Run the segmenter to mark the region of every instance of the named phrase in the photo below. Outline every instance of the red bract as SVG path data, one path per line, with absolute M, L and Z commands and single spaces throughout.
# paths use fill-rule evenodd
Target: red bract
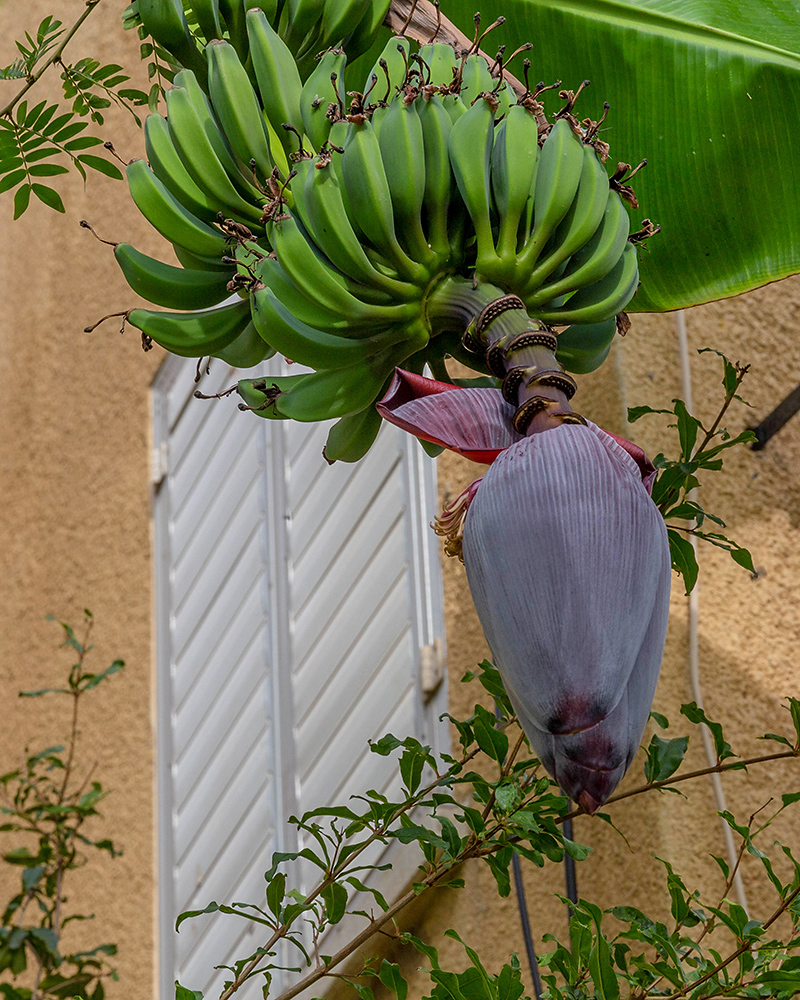
M 670 559 L 665 524 L 648 494 L 655 469 L 639 448 L 593 425 L 565 424 L 529 437 L 520 436 L 511 425 L 512 408 L 495 389 L 459 389 L 399 371 L 379 409 L 384 417 L 417 435 L 491 465 L 471 498 L 463 525 L 463 556 L 471 593 L 488 642 L 512 702 L 534 750 L 563 791 L 592 813 L 609 797 L 631 763 L 648 719 L 664 646 L 670 590 Z

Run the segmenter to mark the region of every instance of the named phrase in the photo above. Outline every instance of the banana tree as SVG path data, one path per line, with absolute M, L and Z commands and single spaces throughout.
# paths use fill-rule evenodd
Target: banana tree
M 608 798 L 632 759 L 648 717 L 666 632 L 671 557 L 664 524 L 649 496 L 656 471 L 637 447 L 594 426 L 571 407 L 577 376 L 602 364 L 627 309 L 666 310 L 733 294 L 800 269 L 787 217 L 795 203 L 792 144 L 771 139 L 794 105 L 800 35 L 785 9 L 704 13 L 690 0 L 572 3 L 538 0 L 503 4 L 503 17 L 482 21 L 460 0 L 444 14 L 426 0 L 287 0 L 261 9 L 243 0 L 192 0 L 186 13 L 180 0 L 138 0 L 143 26 L 180 66 L 166 99 L 168 116 L 151 115 L 145 126 L 146 157 L 127 166 L 132 197 L 144 215 L 173 246 L 181 267 L 154 261 L 122 243 L 114 251 L 131 287 L 155 304 L 178 312 L 134 308 L 126 316 L 144 338 L 182 356 L 217 356 L 237 367 L 251 367 L 277 351 L 314 369 L 310 374 L 241 380 L 241 407 L 267 419 L 336 420 L 324 451 L 328 461 L 361 459 L 386 418 L 417 435 L 430 451 L 447 447 L 492 466 L 438 522 L 450 553 L 461 555 L 482 624 L 527 737 L 558 784 L 589 813 Z M 456 385 L 445 363 L 451 356 L 480 374 Z M 377 36 L 383 20 L 396 33 L 386 43 Z M 715 203 L 712 191 L 736 192 L 731 202 Z M 497 37 L 496 57 L 483 51 Z

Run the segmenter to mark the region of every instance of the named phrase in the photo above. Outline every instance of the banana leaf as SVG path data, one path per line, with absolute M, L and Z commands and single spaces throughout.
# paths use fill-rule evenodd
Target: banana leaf
M 473 0 L 449 0 L 443 8 L 452 21 L 471 36 L 473 11 L 480 5 L 483 26 L 502 13 L 507 23 L 485 38 L 481 47 L 489 53 L 505 42 L 508 54 L 524 41 L 532 41 L 530 82 L 561 80 L 564 87 L 575 91 L 582 80 L 591 79 L 591 86 L 579 96 L 575 111 L 579 118 L 599 118 L 606 100 L 612 105 L 600 136 L 612 145 L 609 166 L 622 160 L 634 164 L 646 157 L 649 163 L 632 181 L 641 206 L 631 214 L 635 230 L 646 216 L 661 225 L 662 232 L 647 242 L 641 254 L 641 286 L 629 309 L 636 311 L 666 311 L 733 295 L 800 272 L 800 0 L 493 0 L 479 5 Z M 523 56 L 517 56 L 509 70 L 521 79 Z M 562 105 L 553 91 L 546 106 L 550 113 Z

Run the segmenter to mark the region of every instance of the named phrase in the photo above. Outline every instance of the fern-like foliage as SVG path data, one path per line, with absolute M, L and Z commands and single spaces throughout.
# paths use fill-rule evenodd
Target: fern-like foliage
M 0 194 L 15 188 L 14 201 L 14 219 L 19 218 L 28 208 L 32 195 L 49 207 L 60 212 L 65 211 L 61 196 L 42 179 L 69 172 L 68 167 L 57 161 L 66 158 L 85 180 L 87 168 L 121 180 L 122 174 L 116 165 L 106 159 L 83 151 L 102 144 L 102 140 L 95 136 L 82 135 L 90 122 L 75 119 L 76 115 L 71 111 L 64 112 L 60 106 L 43 101 L 29 109 L 27 101 L 21 101 L 13 114 L 0 118 Z
M 58 39 L 64 32 L 62 22 L 49 15 L 40 22 L 34 39 L 29 32 L 25 32 L 25 43 L 19 40 L 15 41 L 16 46 L 21 54 L 21 58 L 17 59 L 8 66 L 0 69 L 0 79 L 25 79 L 32 76 L 37 65 L 54 47 Z
M 89 116 L 96 125 L 103 125 L 104 117 L 102 111 L 115 104 L 129 111 L 141 127 L 142 121 L 133 109 L 148 104 L 148 94 L 141 90 L 130 88 L 121 89 L 121 85 L 129 81 L 130 77 L 121 72 L 122 68 L 119 64 L 112 63 L 103 65 L 97 60 L 87 57 L 71 65 L 62 64 L 62 82 L 65 99 L 73 101 L 72 110 L 81 117 Z

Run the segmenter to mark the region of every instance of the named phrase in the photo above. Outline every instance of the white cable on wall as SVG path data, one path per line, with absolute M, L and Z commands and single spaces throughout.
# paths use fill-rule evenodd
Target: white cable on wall
M 698 707 L 704 708 L 699 671 L 699 585 L 697 582 L 688 599 L 688 656 L 689 674 L 692 694 Z M 679 348 L 681 377 L 681 392 L 688 411 L 692 412 L 692 389 L 688 341 L 684 309 L 675 313 Z M 721 820 L 726 849 L 732 871 L 735 867 L 738 854 L 731 829 L 725 821 Z M 718 812 L 727 811 L 726 801 L 720 774 L 714 773 L 710 775 Z M 718 764 L 711 734 L 706 726 L 701 724 L 700 728 L 706 755 L 710 768 Z M 747 911 L 747 901 L 741 871 L 737 869 L 733 884 L 740 905 Z M 697 550 L 697 538 L 691 534 L 690 541 L 696 556 Z M 694 490 L 687 497 L 691 500 L 696 499 Z

